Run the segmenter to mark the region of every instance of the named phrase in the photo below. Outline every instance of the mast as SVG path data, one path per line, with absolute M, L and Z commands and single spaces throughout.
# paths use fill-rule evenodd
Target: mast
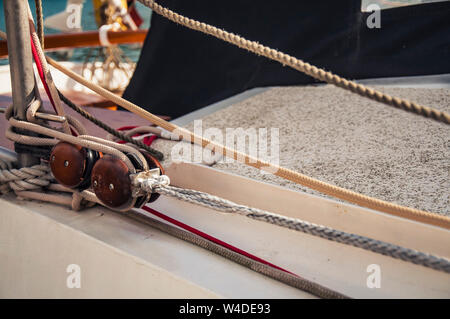
M 8 38 L 8 45 L 12 94 L 14 108 L 13 115 L 16 119 L 26 120 L 26 110 L 35 97 L 34 90 L 35 82 L 32 64 L 32 56 L 30 42 L 30 32 L 29 28 L 27 0 L 4 0 L 4 10 L 6 26 L 6 31 Z M 18 153 L 18 159 L 19 167 L 30 166 L 41 163 L 39 158 L 28 153 Z M 20 133 L 30 135 L 30 132 L 25 132 L 21 131 Z

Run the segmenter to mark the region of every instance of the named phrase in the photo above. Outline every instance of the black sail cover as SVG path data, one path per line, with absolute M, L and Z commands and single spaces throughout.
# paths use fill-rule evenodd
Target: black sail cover
M 206 0 L 159 0 L 160 4 L 188 17 L 210 24 L 279 50 L 341 76 L 352 79 L 441 74 L 450 73 L 450 2 L 431 3 L 384 10 L 380 13 L 380 28 L 368 28 L 371 12 L 361 12 L 361 0 L 316 0 L 312 1 L 288 0 L 273 1 L 237 0 L 220 1 Z M 155 114 L 168 115 L 174 118 L 255 87 L 294 85 L 317 83 L 315 79 L 270 60 L 241 49 L 208 35 L 178 25 L 154 13 L 149 31 L 135 72 L 123 96 Z

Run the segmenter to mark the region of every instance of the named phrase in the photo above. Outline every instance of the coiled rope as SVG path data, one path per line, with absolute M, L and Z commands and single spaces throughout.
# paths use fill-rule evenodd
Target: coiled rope
M 275 175 L 310 188 L 328 195 L 348 201 L 364 207 L 370 208 L 394 215 L 445 228 L 450 230 L 450 218 L 420 210 L 403 206 L 367 196 L 318 180 L 297 172 L 260 160 L 200 137 L 185 129 L 181 128 L 158 117 L 150 113 L 136 105 L 88 81 L 74 72 L 60 65 L 51 58 L 47 57 L 48 63 L 73 79 L 89 88 L 100 95 L 112 101 L 130 111 L 148 120 L 154 124 L 172 132 L 179 134 L 186 140 L 190 141 L 228 157 L 241 161 L 250 166 L 267 171 Z M 232 35 L 208 25 L 200 23 L 195 24 L 195 20 L 191 20 L 178 15 L 173 12 L 158 5 L 153 1 L 145 2 L 145 4 L 152 7 L 156 12 L 163 13 L 175 19 L 204 28 L 214 31 L 213 33 Z M 246 40 L 239 37 L 240 41 Z M 266 48 L 270 52 L 271 48 Z M 232 38 L 236 38 L 235 34 Z
M 188 18 L 177 13 L 160 5 L 153 0 L 138 0 L 143 4 L 150 8 L 155 12 L 172 21 L 188 28 L 210 35 L 251 52 L 281 63 L 310 76 L 321 81 L 331 84 L 362 96 L 385 104 L 391 106 L 448 124 L 450 124 L 450 114 L 400 98 L 394 97 L 376 90 L 346 79 L 305 62 L 287 54 L 263 45 L 255 41 L 251 41 L 237 35 L 196 20 Z
M 148 192 L 155 192 L 181 200 L 213 209 L 222 212 L 243 215 L 249 218 L 308 234 L 335 242 L 363 249 L 369 251 L 440 271 L 450 273 L 450 261 L 446 259 L 393 244 L 346 232 L 341 231 L 328 227 L 311 223 L 298 219 L 286 217 L 281 215 L 255 208 L 237 204 L 233 202 L 210 194 L 195 190 L 175 187 L 169 185 L 170 181 L 167 176 L 162 176 L 155 178 L 149 178 L 143 181 L 135 178 L 134 185 Z

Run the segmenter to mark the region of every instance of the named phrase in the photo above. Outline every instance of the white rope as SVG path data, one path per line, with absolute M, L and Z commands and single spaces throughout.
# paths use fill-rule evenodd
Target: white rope
M 52 175 L 51 175 L 49 167 L 45 165 L 35 165 L 31 167 L 26 167 L 18 169 L 10 168 L 12 169 L 4 169 L 0 170 L 0 185 L 1 193 L 6 193 L 11 190 L 16 191 L 37 190 L 47 186 L 54 180 Z
M 108 33 L 110 30 L 115 31 L 120 29 L 120 24 L 116 22 L 115 23 L 106 25 L 102 25 L 99 29 L 99 40 L 101 45 L 105 47 L 108 47 L 112 45 L 109 40 L 108 37 Z

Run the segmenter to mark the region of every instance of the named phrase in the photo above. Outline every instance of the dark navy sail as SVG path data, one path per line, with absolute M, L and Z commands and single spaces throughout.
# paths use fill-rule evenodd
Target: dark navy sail
M 246 0 L 237 1 L 179 0 L 166 0 L 161 4 L 181 14 L 216 26 L 279 50 L 347 78 L 355 79 L 438 74 L 450 73 L 450 1 L 410 6 L 380 11 L 380 28 L 367 26 L 372 13 L 361 12 L 361 0 L 315 1 L 284 0 L 275 2 Z M 124 94 L 125 98 L 155 113 L 177 117 L 202 107 L 255 87 L 310 84 L 317 82 L 313 78 L 269 60 L 255 55 L 207 35 L 177 25 L 154 13 L 151 25 L 136 71 Z

